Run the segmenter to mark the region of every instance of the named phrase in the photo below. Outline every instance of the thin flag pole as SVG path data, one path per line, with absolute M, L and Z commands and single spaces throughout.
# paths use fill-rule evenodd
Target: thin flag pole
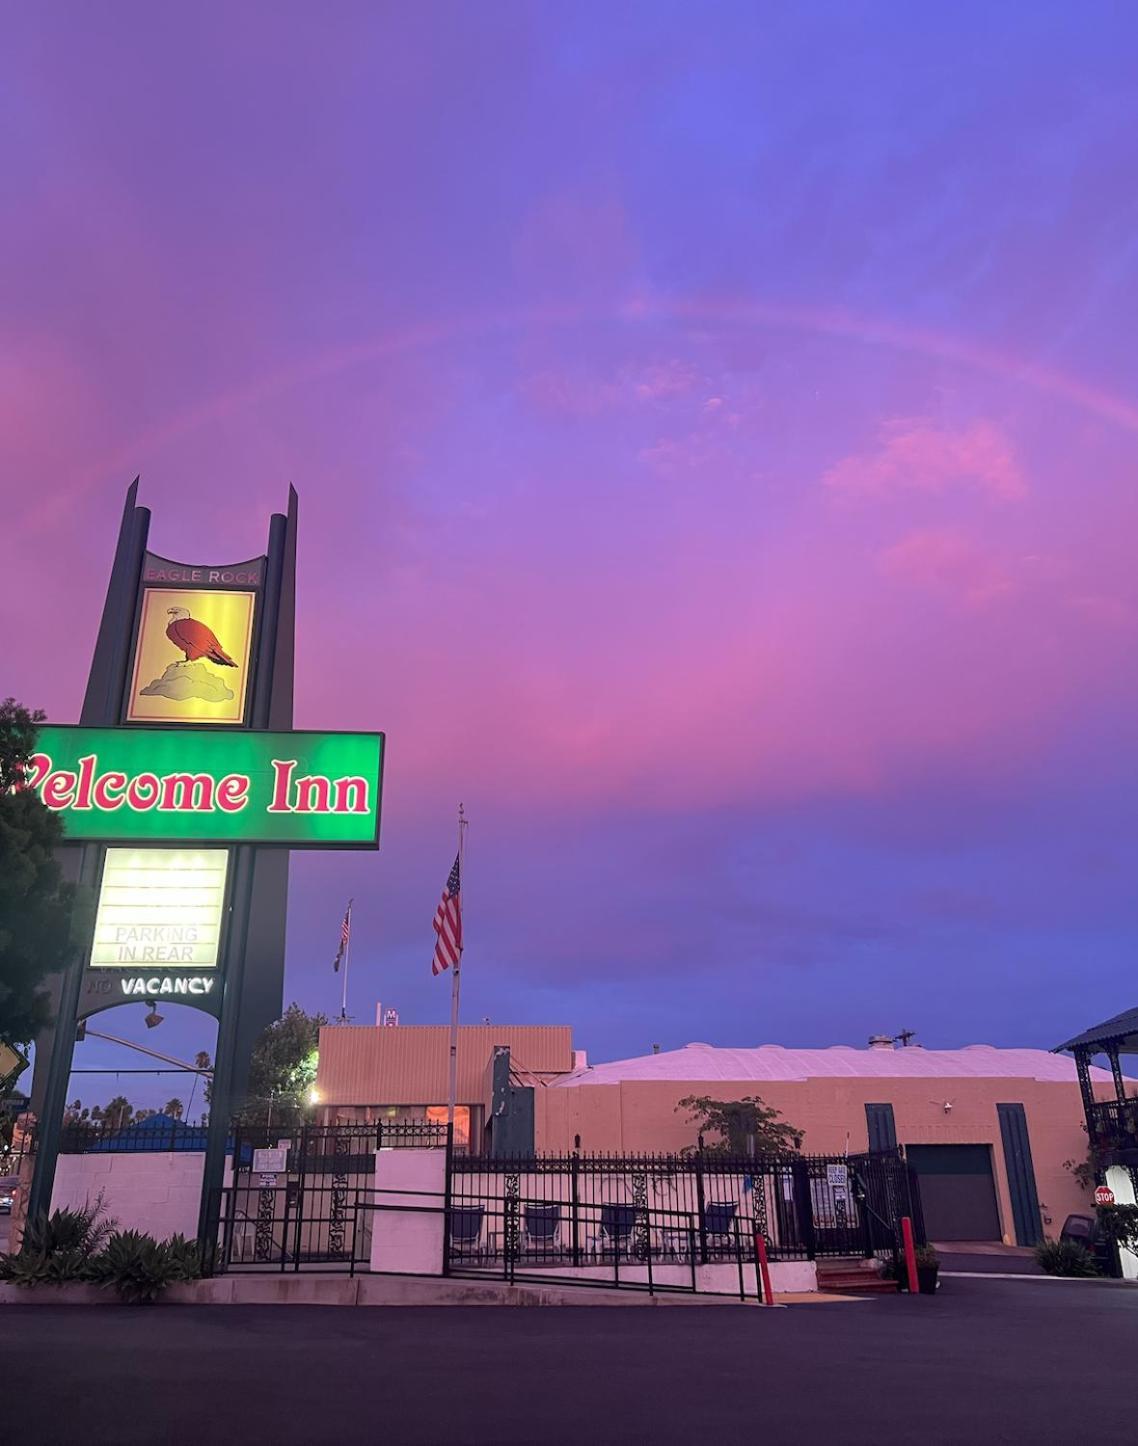
M 347 1008 L 348 972 L 349 968 L 351 948 L 351 911 L 354 900 L 350 900 L 347 912 L 348 936 L 345 944 L 342 974 L 342 991 L 340 1021 L 342 1025 L 348 1023 Z
M 449 1059 L 448 1100 L 448 1139 L 453 1141 L 453 1135 L 457 1090 L 457 1059 L 459 1023 L 461 944 L 453 967 Z M 464 905 L 465 877 L 464 843 L 467 824 L 463 806 L 460 802 L 458 813 L 459 905 L 459 914 L 462 942 L 465 937 Z

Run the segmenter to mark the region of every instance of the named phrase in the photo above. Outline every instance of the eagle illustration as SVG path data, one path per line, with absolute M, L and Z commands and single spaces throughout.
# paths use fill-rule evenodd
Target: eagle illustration
M 171 607 L 167 609 L 172 619 L 166 630 L 166 635 L 175 646 L 183 651 L 187 663 L 204 658 L 220 666 L 237 667 L 236 663 L 222 647 L 213 631 L 201 621 L 194 619 L 185 607 Z

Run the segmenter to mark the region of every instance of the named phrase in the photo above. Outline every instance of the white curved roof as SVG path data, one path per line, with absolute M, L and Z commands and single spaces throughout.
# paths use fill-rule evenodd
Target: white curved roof
M 570 1073 L 550 1082 L 551 1089 L 639 1081 L 803 1081 L 820 1077 L 895 1078 L 1028 1078 L 1051 1082 L 1076 1082 L 1075 1064 L 1072 1058 L 1038 1049 L 1002 1048 L 980 1044 L 949 1050 L 932 1050 L 917 1046 L 905 1048 L 857 1048 L 841 1045 L 818 1049 L 796 1049 L 767 1044 L 756 1048 L 721 1048 L 693 1042 L 680 1049 L 592 1066 Z M 1092 1077 L 1096 1082 L 1111 1081 L 1110 1072 L 1092 1067 Z

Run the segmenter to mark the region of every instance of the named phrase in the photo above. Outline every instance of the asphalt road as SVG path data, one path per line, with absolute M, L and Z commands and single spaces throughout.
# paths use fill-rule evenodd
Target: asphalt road
M 5 1441 L 51 1443 L 251 1443 L 383 1442 L 385 1446 L 493 1446 L 579 1443 L 774 1443 L 840 1442 L 840 1446 L 1088 1440 L 1105 1422 L 1133 1420 L 1138 1406 L 1138 1288 L 1107 1283 L 953 1280 L 934 1298 L 895 1297 L 767 1311 L 737 1307 L 512 1309 L 508 1308 L 0 1307 Z

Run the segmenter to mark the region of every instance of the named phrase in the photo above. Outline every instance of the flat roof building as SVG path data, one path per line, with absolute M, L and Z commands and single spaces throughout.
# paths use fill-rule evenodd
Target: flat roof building
M 457 1138 L 476 1151 L 493 1154 L 677 1152 L 696 1144 L 696 1127 L 679 1100 L 696 1094 L 727 1101 L 757 1094 L 802 1133 L 805 1153 L 830 1155 L 902 1148 L 920 1181 L 929 1238 L 1033 1245 L 1042 1234 L 1057 1235 L 1067 1215 L 1088 1211 L 1091 1202 L 1065 1162 L 1081 1163 L 1088 1155 L 1083 1106 L 1074 1061 L 1044 1050 L 973 1045 L 947 1050 L 901 1047 L 882 1037 L 867 1048 L 792 1049 L 776 1045 L 731 1049 L 697 1042 L 678 1049 L 590 1066 L 573 1047 L 570 1027 L 478 1025 L 459 1030 Z M 445 1122 L 449 1045 L 447 1026 L 322 1028 L 317 1078 L 318 1116 L 323 1123 Z M 1089 1082 L 1098 1099 L 1114 1094 L 1111 1073 L 1092 1068 Z
M 389 1026 L 324 1026 L 320 1032 L 316 1090 L 318 1117 L 322 1123 L 445 1123 L 447 1112 L 450 1031 L 448 1026 L 399 1025 Z M 457 1057 L 456 1137 L 462 1145 L 472 1140 L 476 1149 L 514 1152 L 534 1149 L 532 1090 L 584 1063 L 584 1054 L 574 1055 L 570 1026 L 481 1025 L 460 1027 Z M 499 1106 L 497 1129 L 493 1128 L 495 1095 Z M 529 1097 L 509 1095 L 510 1090 L 529 1090 Z
M 868 1048 L 719 1048 L 703 1043 L 573 1071 L 552 1081 L 537 1097 L 536 1134 L 540 1148 L 563 1150 L 579 1137 L 582 1150 L 624 1152 L 678 1150 L 693 1143 L 694 1126 L 678 1101 L 693 1094 L 728 1100 L 755 1093 L 804 1133 L 803 1150 L 822 1154 L 902 1147 L 920 1179 L 929 1239 L 1034 1244 L 1042 1232 L 1057 1235 L 1067 1214 L 1087 1211 L 1090 1200 L 1065 1163 L 1086 1160 L 1087 1140 L 1075 1063 L 1045 1050 L 972 1045 L 956 1049 L 896 1048 L 885 1038 Z M 1091 1086 L 1102 1099 L 1114 1094 L 1111 1074 L 1092 1068 Z

